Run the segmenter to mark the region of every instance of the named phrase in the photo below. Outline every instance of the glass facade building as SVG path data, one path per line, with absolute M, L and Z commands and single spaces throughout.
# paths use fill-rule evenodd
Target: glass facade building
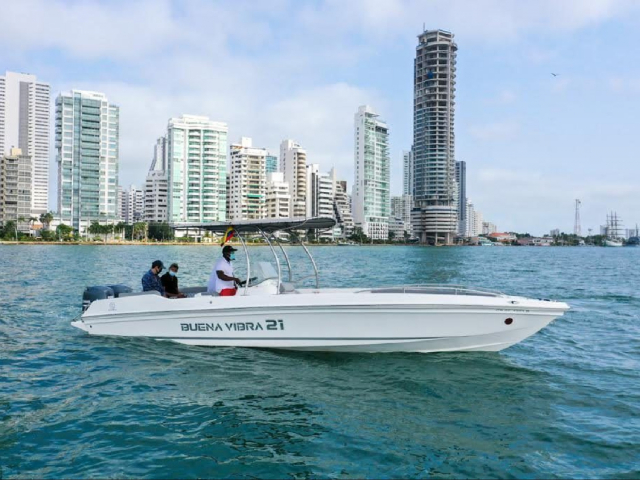
M 226 220 L 227 142 L 228 127 L 225 123 L 211 121 L 208 117 L 189 115 L 184 115 L 179 118 L 173 118 L 169 120 L 167 135 L 167 149 L 169 217 L 169 222 L 209 222 Z
M 355 138 L 355 180 L 353 188 L 353 217 L 355 225 L 363 228 L 363 233 L 373 239 L 387 240 L 388 236 L 388 221 L 390 214 L 390 171 L 389 130 L 387 124 L 368 106 L 361 106 L 355 116 L 354 132 Z
M 412 158 L 413 173 L 412 178 L 415 209 L 412 215 L 413 230 L 422 243 L 451 243 L 458 229 L 457 214 L 457 191 L 455 178 L 454 135 L 455 87 L 457 46 L 454 42 L 454 35 L 442 30 L 425 31 L 419 35 L 414 64 L 414 118 Z
M 55 136 L 56 158 L 58 165 L 58 209 L 62 222 L 70 225 L 81 233 L 95 220 L 104 223 L 117 221 L 119 214 L 117 207 L 117 196 L 119 157 L 119 107 L 110 103 L 103 93 L 74 90 L 69 93 L 60 94 L 56 100 L 56 117 Z

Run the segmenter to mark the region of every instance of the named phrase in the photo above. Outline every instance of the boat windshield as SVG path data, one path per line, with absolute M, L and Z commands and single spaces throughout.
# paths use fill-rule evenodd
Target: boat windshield
M 278 279 L 278 274 L 271 263 L 263 261 L 261 261 L 252 265 L 251 274 L 251 286 L 258 285 L 266 280 L 273 279 Z

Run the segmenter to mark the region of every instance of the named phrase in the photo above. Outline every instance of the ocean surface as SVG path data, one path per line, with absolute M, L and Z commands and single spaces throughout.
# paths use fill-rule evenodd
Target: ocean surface
M 0 478 L 201 478 L 305 478 L 309 477 L 346 478 L 480 477 L 485 478 L 640 478 L 640 248 L 534 248 L 314 247 L 312 251 L 321 268 L 321 286 L 364 286 L 439 282 L 475 285 L 538 298 L 562 299 L 571 305 L 571 311 L 532 338 L 500 353 L 418 354 L 337 354 L 194 347 L 151 340 L 90 337 L 69 325 L 80 312 L 82 290 L 89 285 L 123 282 L 139 289 L 141 277 L 154 259 L 179 263 L 181 286 L 204 285 L 220 248 L 213 246 L 0 246 Z M 266 260 L 271 255 L 267 247 L 252 247 L 251 254 Z M 297 265 L 303 252 L 290 250 Z

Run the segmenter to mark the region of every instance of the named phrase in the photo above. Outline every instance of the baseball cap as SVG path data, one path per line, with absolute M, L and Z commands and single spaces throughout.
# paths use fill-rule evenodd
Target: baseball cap
M 223 247 L 222 252 L 225 253 L 230 252 L 234 252 L 238 250 L 234 248 L 230 245 L 227 245 Z
M 161 270 L 164 269 L 163 262 L 159 260 L 157 260 L 152 263 L 152 268 L 156 267 L 160 267 Z

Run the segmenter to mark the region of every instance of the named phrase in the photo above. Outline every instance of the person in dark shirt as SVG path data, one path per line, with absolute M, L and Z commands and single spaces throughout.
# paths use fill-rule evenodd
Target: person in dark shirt
M 180 292 L 178 286 L 178 280 L 177 275 L 179 267 L 177 263 L 173 263 L 169 268 L 169 269 L 161 278 L 162 284 L 168 298 L 186 298 L 186 295 Z
M 155 291 L 159 292 L 161 296 L 166 296 L 165 291 L 160 281 L 159 274 L 164 268 L 163 263 L 159 260 L 157 260 L 152 263 L 152 266 L 150 270 L 146 272 L 142 278 L 142 283 L 143 291 Z

